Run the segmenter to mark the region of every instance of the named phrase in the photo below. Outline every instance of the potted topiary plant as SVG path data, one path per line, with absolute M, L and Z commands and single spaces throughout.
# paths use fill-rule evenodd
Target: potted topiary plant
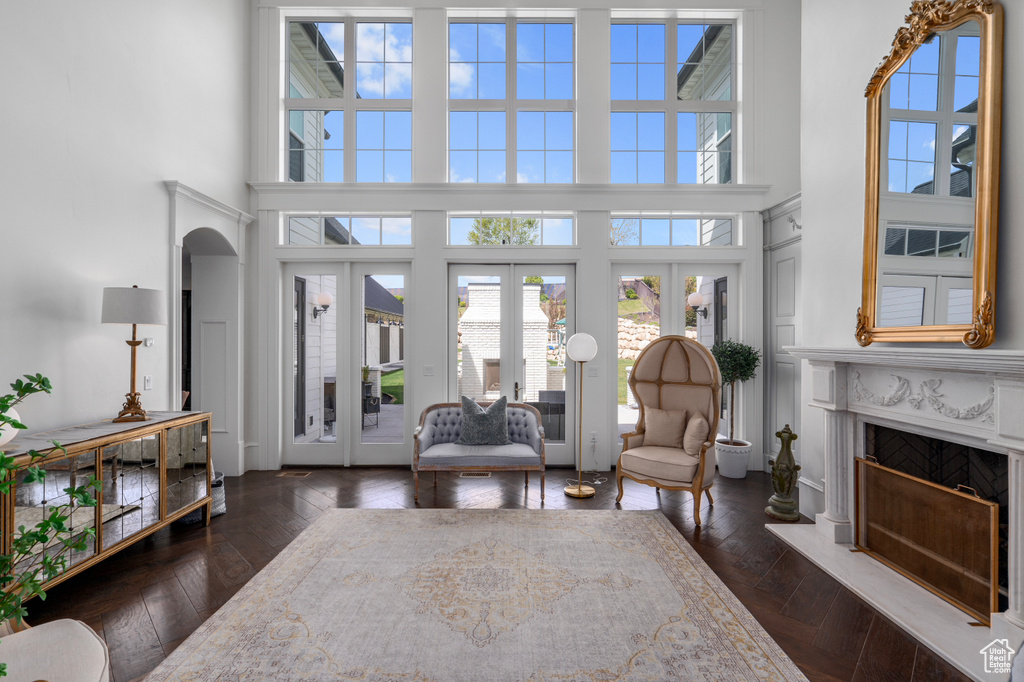
M 14 622 L 14 629 L 20 629 L 26 612 L 23 603 L 35 596 L 45 599 L 44 584 L 66 570 L 70 552 L 86 550 L 89 538 L 95 538 L 96 528 L 69 528 L 67 524 L 75 507 L 95 507 L 97 502 L 91 489 L 99 489 L 102 484 L 91 474 L 86 485 L 65 488 L 66 502 L 46 507 L 43 520 L 31 528 L 19 527 L 12 541 L 10 553 L 0 555 L 0 623 Z M 10 385 L 14 392 L 0 397 L 0 438 L 5 445 L 11 434 L 26 428 L 12 408 L 34 393 L 51 393 L 52 387 L 49 380 L 40 374 L 28 375 Z M 47 455 L 29 449 L 30 467 L 24 468 L 4 451 L 0 451 L 0 500 L 9 495 L 16 495 L 16 487 L 43 482 L 47 472 L 35 463 Z M 6 663 L 0 663 L 0 676 L 6 676 Z M 55 448 L 65 451 L 59 443 L 52 441 Z M 17 480 L 18 473 L 25 473 L 21 480 Z
M 715 344 L 711 349 L 721 372 L 723 384 L 728 384 L 730 389 L 729 418 L 729 439 L 717 439 L 716 450 L 719 473 L 728 478 L 744 478 L 752 449 L 752 443 L 735 437 L 735 405 L 736 383 L 747 381 L 754 378 L 761 359 L 760 351 L 748 345 L 732 340 L 725 340 Z

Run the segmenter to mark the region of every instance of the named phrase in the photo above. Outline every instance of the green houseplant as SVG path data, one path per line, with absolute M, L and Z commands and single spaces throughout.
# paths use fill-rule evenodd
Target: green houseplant
M 13 621 L 20 626 L 26 613 L 24 602 L 36 596 L 45 600 L 44 584 L 64 571 L 71 551 L 84 551 L 90 538 L 95 538 L 96 528 L 72 529 L 67 524 L 75 507 L 95 507 L 97 502 L 92 490 L 102 486 L 92 474 L 85 485 L 65 488 L 66 497 L 62 503 L 47 508 L 42 521 L 32 528 L 18 527 L 12 541 L 10 553 L 0 555 L 0 622 Z M 0 397 L 0 435 L 7 435 L 9 430 L 26 429 L 13 408 L 32 394 L 52 392 L 50 380 L 40 374 L 27 375 L 11 384 L 12 393 Z M 16 494 L 16 485 L 40 484 L 45 480 L 47 471 L 36 463 L 47 455 L 29 449 L 30 466 L 22 470 L 5 451 L 0 451 L 0 496 Z M 6 663 L 0 663 L 0 676 L 7 676 Z M 51 441 L 57 450 L 67 452 L 58 442 Z M 22 480 L 16 480 L 19 471 L 23 472 Z
M 752 443 L 735 438 L 735 406 L 736 384 L 753 379 L 761 360 L 760 351 L 746 344 L 731 340 L 725 340 L 717 343 L 710 349 L 718 364 L 723 383 L 729 385 L 730 392 L 729 415 L 729 435 L 727 440 L 717 440 L 716 451 L 718 456 L 719 472 L 724 476 L 731 478 L 744 478 L 752 447 Z

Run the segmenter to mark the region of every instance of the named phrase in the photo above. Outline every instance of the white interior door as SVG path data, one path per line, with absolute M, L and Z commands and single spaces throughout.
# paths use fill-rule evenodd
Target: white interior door
M 575 366 L 565 360 L 564 343 L 575 330 L 574 266 L 561 264 L 506 264 L 450 265 L 449 276 L 451 373 L 449 395 L 454 402 L 464 395 L 475 400 L 493 400 L 503 395 L 511 402 L 526 402 L 539 410 L 545 431 L 546 456 L 548 464 L 565 465 L 574 462 L 575 424 Z

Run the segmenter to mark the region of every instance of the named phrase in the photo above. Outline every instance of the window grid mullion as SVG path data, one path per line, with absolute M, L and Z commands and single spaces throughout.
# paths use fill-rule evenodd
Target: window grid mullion
M 506 18 L 506 25 L 506 139 L 506 183 L 514 184 L 518 182 L 517 167 L 517 132 L 516 113 L 517 91 L 517 54 L 516 50 L 517 36 L 517 22 L 511 18 Z M 512 54 L 510 59 L 510 50 Z
M 355 113 L 356 91 L 353 81 L 355 70 L 351 65 L 355 65 L 356 53 L 356 19 L 348 16 L 345 20 L 344 34 L 345 38 L 345 64 L 349 71 L 349 77 L 345 86 L 343 99 L 345 108 L 343 137 L 344 141 L 343 167 L 344 181 L 349 182 L 356 182 L 356 117 Z

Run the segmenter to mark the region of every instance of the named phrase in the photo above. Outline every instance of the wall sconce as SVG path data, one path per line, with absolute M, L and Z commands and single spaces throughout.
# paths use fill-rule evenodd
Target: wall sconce
M 707 320 L 708 310 L 704 300 L 704 296 L 698 292 L 693 292 L 687 298 L 687 305 Z
M 313 316 L 314 320 L 320 315 L 325 314 L 334 300 L 333 295 L 326 291 L 322 291 L 317 296 L 316 302 L 313 308 Z

